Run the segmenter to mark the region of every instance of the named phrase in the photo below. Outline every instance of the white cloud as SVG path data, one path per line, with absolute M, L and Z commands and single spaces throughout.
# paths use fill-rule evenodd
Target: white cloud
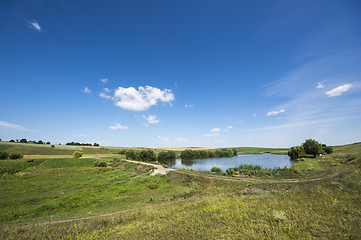
M 352 86 L 351 84 L 345 84 L 343 85 L 342 85 L 331 90 L 326 92 L 326 96 L 327 95 L 330 97 L 339 96 L 343 94 L 345 92 L 349 91 Z
M 41 28 L 39 24 L 38 25 L 37 21 L 33 20 L 32 21 L 28 21 L 28 24 L 29 28 L 30 28 L 36 31 L 41 32 Z
M 257 113 L 255 113 L 251 115 L 253 116 L 251 117 L 256 117 L 257 115 Z
M 107 83 L 108 81 L 108 79 L 107 78 L 103 78 L 99 80 L 103 83 Z
M 134 87 L 125 88 L 120 87 L 114 92 L 115 105 L 122 108 L 127 110 L 138 111 L 142 111 L 146 110 L 152 106 L 157 104 L 158 101 L 161 102 L 169 103 L 175 99 L 174 95 L 171 90 L 165 89 L 163 91 L 157 88 L 149 86 L 144 87 L 140 86 L 137 91 Z
M 2 121 L 0 121 L 0 127 L 4 128 L 8 128 L 17 129 L 21 128 L 21 126 L 14 124 Z
M 205 134 L 204 136 L 208 137 L 219 136 L 220 134 L 218 133 L 222 130 L 219 128 L 213 128 L 210 132 L 209 134 Z
M 161 143 L 166 143 L 170 141 L 169 138 L 160 136 L 157 137 L 161 140 Z
M 143 115 L 143 118 L 147 120 L 148 123 L 153 124 L 158 123 L 161 121 L 154 115 L 149 115 L 147 116 Z
M 223 131 L 228 132 L 229 132 L 229 130 L 233 128 L 233 126 L 229 126 Z
M 109 129 L 114 130 L 119 130 L 120 129 L 125 130 L 129 129 L 128 126 L 124 126 L 119 124 L 118 122 L 115 126 L 110 126 Z
M 183 106 L 185 106 L 185 108 L 191 108 L 195 106 L 192 104 L 187 104 Z
M 91 92 L 91 90 L 87 87 L 85 87 L 83 91 L 85 93 L 86 93 L 90 94 Z
M 104 88 L 104 92 L 108 93 L 112 91 L 107 88 Z
M 101 97 L 107 99 L 111 99 L 111 96 L 110 96 L 103 92 L 102 92 L 98 95 Z
M 12 129 L 19 130 L 28 131 L 30 130 L 22 126 L 15 124 L 3 121 L 0 121 L 0 128 Z
M 319 82 L 316 88 L 318 89 L 323 88 L 326 86 L 322 83 L 324 82 Z
M 282 109 L 278 111 L 272 111 L 267 113 L 267 116 L 277 115 L 286 111 L 283 109 Z

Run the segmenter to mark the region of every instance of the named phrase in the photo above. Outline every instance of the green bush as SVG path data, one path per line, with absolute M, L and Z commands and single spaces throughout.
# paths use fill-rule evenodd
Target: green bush
M 8 158 L 9 156 L 10 155 L 6 152 L 0 152 L 0 159 L 3 160 Z
M 333 152 L 333 148 L 329 146 L 324 146 L 326 147 L 323 147 L 324 152 L 328 154 L 331 154 Z
M 230 168 L 226 170 L 225 175 L 232 176 L 236 175 L 235 174 L 235 169 L 234 168 Z
M 107 162 L 103 161 L 99 161 L 99 160 L 95 162 L 94 165 L 96 167 L 107 167 Z
M 124 149 L 120 151 L 119 150 L 118 154 L 126 154 L 127 150 L 125 149 Z
M 23 155 L 18 153 L 12 153 L 14 154 L 10 154 L 9 159 L 18 159 L 23 158 Z
M 222 174 L 223 172 L 220 168 L 216 167 L 212 167 L 211 170 L 212 173 L 215 173 Z
M 73 153 L 73 157 L 75 158 L 79 158 L 82 157 L 82 152 L 76 151 Z
M 291 147 L 290 151 L 288 151 L 288 156 L 290 156 L 290 158 L 294 160 L 295 159 L 297 159 L 301 157 L 304 152 L 303 146 L 294 146 L 296 147 Z

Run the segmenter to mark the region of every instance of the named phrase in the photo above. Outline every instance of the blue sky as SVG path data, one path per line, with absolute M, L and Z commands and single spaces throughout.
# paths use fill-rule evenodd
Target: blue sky
M 73 141 L 97 143 L 108 146 L 181 147 L 191 146 L 214 147 L 247 146 L 286 147 L 302 144 L 305 139 L 312 138 L 328 145 L 338 145 L 361 141 L 361 2 L 355 0 L 277 1 L 71 1 L 13 0 L 0 2 L 0 78 L 1 88 L 0 139 L 6 140 L 23 138 L 61 143 Z

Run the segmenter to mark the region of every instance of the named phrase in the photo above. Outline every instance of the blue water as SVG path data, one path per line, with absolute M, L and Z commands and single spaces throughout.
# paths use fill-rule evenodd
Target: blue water
M 239 155 L 234 157 L 224 158 L 217 158 L 197 159 L 187 160 L 177 159 L 170 162 L 164 164 L 168 164 L 169 168 L 177 169 L 182 168 L 187 169 L 191 169 L 201 171 L 210 171 L 212 167 L 218 167 L 225 171 L 229 168 L 238 166 L 242 164 L 247 164 L 258 165 L 264 168 L 291 167 L 295 162 L 291 160 L 288 155 L 264 154 L 251 154 L 247 155 Z

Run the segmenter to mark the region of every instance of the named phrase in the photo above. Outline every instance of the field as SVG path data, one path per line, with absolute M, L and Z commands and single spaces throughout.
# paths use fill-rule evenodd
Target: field
M 190 170 L 180 170 L 171 172 L 164 176 L 150 176 L 151 167 L 122 161 L 106 168 L 94 167 L 94 162 L 100 159 L 110 164 L 114 157 L 121 159 L 123 155 L 117 154 L 121 148 L 101 147 L 81 147 L 85 156 L 79 159 L 72 158 L 71 154 L 75 149 L 64 146 L 53 149 L 49 146 L 23 145 L 0 143 L 0 151 L 28 153 L 23 160 L 0 160 L 0 182 L 2 186 L 0 193 L 0 239 L 361 239 L 361 143 L 334 147 L 334 153 L 298 162 L 294 167 L 298 174 L 283 176 L 255 176 L 241 175 L 232 177 Z M 247 148 L 236 148 L 241 153 L 281 152 L 285 149 Z

